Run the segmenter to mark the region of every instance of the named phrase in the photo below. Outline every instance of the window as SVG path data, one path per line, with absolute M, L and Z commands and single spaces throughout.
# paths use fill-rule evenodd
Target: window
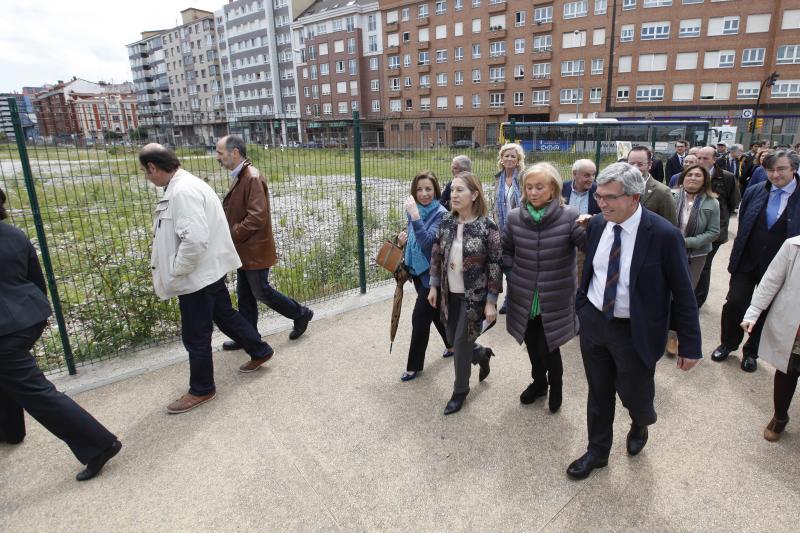
M 371 86 L 371 91 L 374 92 L 378 92 L 379 90 L 379 80 L 375 79 L 377 80 L 371 80 L 370 84 Z
M 774 98 L 795 98 L 800 97 L 800 80 L 784 80 L 786 81 L 779 82 L 772 87 L 771 96 Z
M 329 75 L 329 63 L 320 63 L 319 66 L 319 73 L 321 76 L 325 76 Z
M 751 82 L 739 82 L 737 88 L 737 99 L 757 99 L 761 85 L 759 81 L 753 81 Z
M 514 79 L 517 80 L 523 80 L 524 78 L 524 66 L 522 65 L 515 65 L 514 70 Z
M 514 48 L 515 54 L 524 54 L 525 50 L 525 39 L 523 38 L 519 38 L 514 40 Z
M 422 4 L 418 6 L 418 19 L 423 19 L 428 17 L 429 13 L 428 4 Z
M 664 93 L 664 85 L 645 85 L 643 86 L 638 86 L 636 92 L 636 102 L 646 102 L 663 101 Z
M 672 0 L 643 0 L 643 8 L 650 8 L 665 7 L 672 6 Z
M 448 59 L 448 51 L 445 49 L 441 49 L 436 51 L 436 63 L 446 63 Z
M 460 11 L 463 10 L 463 0 L 454 0 L 454 8 L 456 11 Z
M 371 108 L 373 112 L 379 112 L 380 110 L 380 100 L 372 100 L 371 104 Z
M 501 92 L 495 93 L 489 93 L 489 107 L 494 108 L 504 107 L 505 103 L 505 93 Z
M 552 50 L 552 35 L 542 35 L 534 36 L 533 43 L 533 52 L 546 52 Z
M 389 107 L 390 112 L 401 112 L 402 110 L 402 101 L 399 99 L 393 99 L 389 101 L 390 105 L 390 109 Z
M 448 77 L 447 73 L 438 73 L 437 72 L 436 77 L 437 86 L 443 87 L 447 86 L 448 82 Z
M 540 7 L 534 9 L 534 23 L 538 25 L 548 23 L 552 23 L 553 19 L 553 5 L 548 6 Z
M 472 32 L 475 33 L 480 33 L 481 29 L 481 19 L 473 19 L 472 22 Z
M 625 10 L 631 10 L 636 8 L 636 0 L 623 0 L 622 9 Z
M 593 30 L 592 44 L 593 46 L 604 45 L 606 38 L 605 28 L 599 28 Z
M 747 17 L 745 33 L 763 33 L 768 32 L 771 20 L 771 13 L 766 13 L 764 14 L 752 14 Z
M 566 32 L 562 33 L 562 48 L 567 48 L 582 47 L 587 44 L 586 37 L 586 30 L 578 30 L 580 31 Z
M 489 79 L 490 83 L 499 83 L 505 81 L 505 67 L 490 67 L 489 72 Z
M 689 52 L 685 53 L 680 53 L 676 54 L 676 63 L 675 70 L 693 70 L 697 68 L 698 58 L 698 52 Z
M 369 66 L 370 70 L 378 70 L 379 66 L 379 61 L 378 57 L 371 57 L 369 62 Z
M 431 107 L 430 101 L 430 97 L 424 97 L 420 98 L 420 109 L 424 111 L 429 111 Z
M 662 22 L 642 23 L 640 38 L 643 40 L 647 40 L 668 39 L 670 31 L 670 21 L 664 21 Z
M 704 69 L 725 68 L 731 68 L 734 66 L 735 56 L 735 50 L 722 50 L 720 51 L 715 51 L 705 52 L 704 63 Z
M 561 66 L 561 77 L 580 76 L 584 75 L 584 60 L 576 60 L 562 61 Z
M 376 16 L 373 14 L 370 15 L 368 15 L 368 21 L 367 30 L 370 31 L 377 31 Z
M 588 10 L 588 0 L 577 0 L 579 1 L 568 2 L 564 4 L 563 11 L 563 19 L 569 19 L 587 16 Z
M 628 102 L 629 98 L 630 87 L 626 86 L 621 86 L 617 88 L 616 102 Z
M 481 57 L 480 43 L 475 43 L 473 44 L 472 45 L 472 57 L 473 59 L 477 59 Z
M 441 15 L 447 12 L 447 4 L 446 0 L 437 0 L 435 3 L 435 14 L 437 15 Z
M 410 19 L 410 13 L 409 8 L 403 8 L 401 11 L 401 20 L 404 21 L 409 21 Z
M 519 11 L 515 13 L 515 27 L 520 27 L 525 25 L 526 17 L 526 12 L 524 11 Z
M 442 39 L 446 39 L 447 37 L 447 26 L 445 25 L 440 25 L 435 27 L 435 37 L 437 40 Z
M 430 88 L 430 75 L 426 74 L 422 75 L 420 75 L 419 80 L 419 84 L 420 88 Z
M 688 19 L 680 21 L 679 34 L 679 38 L 699 37 L 701 32 L 701 19 Z
M 399 46 L 399 36 L 396 32 L 392 34 L 388 34 L 387 37 L 387 48 L 395 47 Z M 404 38 L 404 43 L 405 41 L 405 36 Z
M 625 24 L 627 25 L 622 25 L 620 35 L 620 42 L 624 43 L 625 42 L 632 42 L 633 40 L 634 28 L 634 24 Z
M 457 61 L 462 61 L 464 58 L 464 48 L 461 46 L 459 46 L 454 48 L 454 60 Z
M 427 28 L 421 28 L 418 33 L 418 42 L 429 42 L 430 39 L 429 34 L 429 29 Z
M 706 0 L 682 0 L 682 4 L 684 5 L 695 4 L 701 4 Z
M 602 88 L 598 87 L 595 87 L 590 89 L 590 100 L 589 98 L 590 103 L 601 103 L 602 97 Z
M 472 82 L 475 83 L 480 83 L 481 81 L 481 73 L 480 69 L 473 69 L 472 72 Z
M 522 92 L 514 92 L 513 97 L 513 105 L 516 106 L 523 106 L 524 104 L 524 93 Z
M 347 82 L 337 82 L 337 94 L 346 94 L 347 92 Z
M 472 97 L 472 107 L 475 108 L 480 108 L 481 104 L 480 94 L 473 94 Z
M 594 15 L 603 15 L 607 13 L 608 0 L 594 0 Z
M 464 78 L 463 71 L 458 71 L 454 72 L 454 84 L 458 86 L 463 85 L 464 81 Z
M 418 65 L 428 65 L 430 64 L 429 53 L 428 51 L 420 51 L 418 54 Z
M 800 10 L 796 9 L 788 9 L 783 11 L 783 17 L 781 27 L 782 30 L 800 29 Z M 774 89 L 773 92 L 774 95 Z
M 404 88 L 410 88 L 412 87 L 412 83 L 411 76 L 405 76 L 403 86 L 404 84 Z
M 764 64 L 765 56 L 765 48 L 747 48 L 743 50 L 742 61 L 742 66 L 761 66 Z
M 463 95 L 458 95 L 454 97 L 454 102 L 456 110 L 457 109 L 463 109 L 464 107 L 464 99 Z
M 667 54 L 643 54 L 639 56 L 638 71 L 642 72 L 657 71 L 665 71 L 667 68 Z
M 490 43 L 490 57 L 498 57 L 505 56 L 506 52 L 505 41 L 494 41 Z
M 357 62 L 355 59 L 351 59 L 349 60 L 348 61 L 348 73 L 351 75 L 357 75 Z
M 675 84 L 673 87 L 673 92 L 672 101 L 692 101 L 694 92 L 694 84 Z
M 399 91 L 400 89 L 400 82 L 399 78 L 394 77 L 396 78 L 390 78 L 389 83 L 389 89 L 392 91 Z
M 551 76 L 551 63 L 534 63 L 533 68 L 532 75 L 534 79 L 549 79 Z
M 709 19 L 707 34 L 709 36 L 734 35 L 738 33 L 739 23 L 739 16 L 730 16 L 728 17 L 714 17 Z
M 776 64 L 796 64 L 800 63 L 800 45 L 784 45 L 778 47 L 776 62 Z
M 728 100 L 730 97 L 731 83 L 701 83 L 700 100 Z
M 344 61 L 336 61 L 335 64 L 335 69 L 336 73 L 344 73 L 345 68 L 344 64 L 345 65 Z M 398 56 L 393 56 L 396 57 Z M 399 69 L 399 64 L 398 67 Z
M 445 96 L 440 96 L 436 98 L 437 104 L 437 109 L 440 110 L 446 110 L 448 107 L 448 98 Z
M 602 75 L 604 70 L 604 59 L 600 58 L 595 58 L 597 59 L 592 59 L 591 68 L 591 75 Z
M 398 55 L 392 55 L 394 56 L 389 56 L 388 67 L 388 69 L 399 69 L 400 65 L 400 59 Z
M 348 103 L 346 102 L 339 102 L 337 112 L 338 110 L 338 114 L 347 114 L 348 112 Z
M 577 89 L 561 89 L 560 94 L 560 104 L 572 104 L 583 103 L 583 88 Z
M 324 115 L 331 115 L 332 113 L 332 104 L 330 103 L 323 103 L 323 107 L 322 105 Z
M 368 36 L 368 51 L 371 52 L 378 52 L 377 36 L 373 35 L 369 35 L 371 36 Z
M 403 55 L 403 66 L 407 68 L 411 66 L 411 54 L 407 54 L 409 53 Z
M 532 105 L 536 106 L 539 105 L 549 105 L 550 95 L 550 90 L 534 90 L 532 93 Z

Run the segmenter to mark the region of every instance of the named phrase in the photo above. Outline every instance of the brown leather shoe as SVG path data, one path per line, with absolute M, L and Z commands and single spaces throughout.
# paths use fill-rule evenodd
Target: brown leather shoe
M 178 414 L 186 412 L 198 406 L 215 398 L 216 393 L 215 391 L 206 395 L 198 396 L 192 394 L 188 392 L 167 406 L 167 412 L 170 414 Z
M 779 440 L 781 434 L 784 430 L 789 420 L 788 416 L 785 420 L 780 420 L 775 417 L 773 417 L 765 429 L 763 435 L 766 440 L 771 442 L 775 442 Z
M 263 358 L 257 359 L 251 358 L 248 362 L 244 364 L 239 367 L 239 371 L 243 373 L 248 373 L 256 371 L 262 365 L 266 362 L 270 360 L 273 355 L 272 353 L 267 356 Z

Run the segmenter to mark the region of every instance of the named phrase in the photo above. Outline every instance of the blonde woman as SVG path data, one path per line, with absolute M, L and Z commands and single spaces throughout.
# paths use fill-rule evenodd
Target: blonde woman
M 525 167 L 525 156 L 522 147 L 516 143 L 506 143 L 499 149 L 497 165 L 499 171 L 495 176 L 496 185 L 495 216 L 499 231 L 503 233 L 508 213 L 519 206 L 521 195 L 519 184 L 519 178 Z M 507 306 L 505 300 L 499 314 L 505 314 Z
M 576 207 L 565 205 L 562 195 L 562 180 L 556 168 L 550 163 L 537 163 L 527 169 L 521 176 L 522 194 L 521 206 L 509 213 L 502 238 L 503 268 L 507 273 L 508 305 L 506 328 L 519 344 L 525 342 L 532 368 L 533 381 L 520 396 L 521 403 L 530 404 L 550 391 L 549 410 L 554 413 L 558 411 L 562 402 L 562 365 L 560 347 L 577 335 L 577 320 L 575 315 L 576 271 L 576 249 L 585 245 L 585 229 L 579 224 L 592 215 L 580 215 Z
M 491 349 L 483 347 L 475 342 L 482 331 L 482 321 L 493 322 L 497 319 L 496 301 L 502 289 L 500 234 L 496 225 L 487 215 L 488 211 L 480 182 L 473 174 L 465 172 L 454 177 L 451 188 L 451 201 L 452 211 L 443 217 L 431 254 L 429 304 L 433 307 L 440 306 L 442 319 L 446 326 L 448 339 L 454 348 L 455 383 L 453 393 L 443 413 L 449 415 L 460 410 L 469 391 L 471 364 L 480 365 L 479 380 L 483 381 L 490 373 L 489 359 L 494 355 Z

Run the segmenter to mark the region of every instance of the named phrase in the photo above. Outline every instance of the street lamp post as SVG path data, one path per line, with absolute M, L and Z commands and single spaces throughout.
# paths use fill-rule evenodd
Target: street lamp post
M 767 78 L 763 80 L 760 86 L 758 95 L 757 100 L 755 106 L 750 128 L 751 140 L 752 142 L 752 137 L 754 134 L 758 117 L 760 102 L 763 90 L 767 87 L 771 87 L 775 85 L 777 80 L 780 76 L 780 74 L 774 71 L 767 77 Z

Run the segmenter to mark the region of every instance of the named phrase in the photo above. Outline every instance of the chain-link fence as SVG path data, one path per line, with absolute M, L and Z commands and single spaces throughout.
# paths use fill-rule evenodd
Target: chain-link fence
M 241 134 L 248 143 L 247 156 L 269 182 L 273 227 L 280 262 L 271 271 L 270 279 L 277 289 L 307 304 L 387 281 L 389 274 L 374 266 L 374 258 L 383 240 L 394 237 L 406 224 L 402 201 L 409 194 L 411 179 L 422 170 L 433 170 L 443 186 L 451 179 L 451 162 L 454 155 L 468 155 L 491 203 L 494 198 L 494 177 L 498 170 L 498 148 L 507 137 L 526 144 L 526 163 L 551 160 L 568 180 L 571 164 L 584 156 L 606 165 L 615 159 L 614 155 L 596 153 L 572 134 L 572 148 L 555 153 L 530 144 L 517 132 L 510 138 L 496 117 L 467 117 L 403 120 L 260 120 L 245 116 L 228 117 L 226 123 L 215 123 L 206 116 L 183 116 L 163 125 L 116 134 L 99 130 L 90 136 L 62 133 L 23 142 L 0 141 L 0 186 L 7 192 L 10 222 L 23 229 L 38 247 L 50 279 L 51 299 L 59 317 L 37 345 L 36 357 L 43 369 L 55 372 L 177 337 L 179 330 L 177 301 L 160 302 L 153 293 L 149 265 L 153 208 L 162 192 L 144 179 L 137 158 L 141 145 L 157 139 L 174 147 L 184 168 L 209 183 L 222 199 L 230 184 L 229 173 L 216 162 L 214 143 L 227 133 Z

